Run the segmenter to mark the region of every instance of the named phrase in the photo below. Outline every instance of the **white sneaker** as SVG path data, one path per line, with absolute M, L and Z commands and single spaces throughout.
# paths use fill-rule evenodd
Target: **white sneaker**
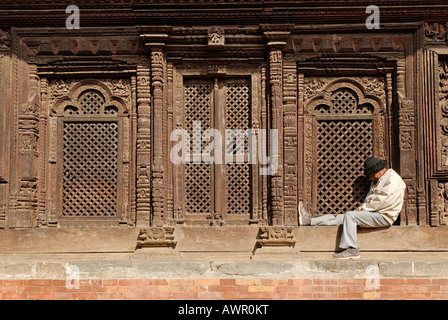
M 299 225 L 302 226 L 306 226 L 310 225 L 311 221 L 311 218 L 310 214 L 306 211 L 303 205 L 302 201 L 299 202 L 298 211 Z

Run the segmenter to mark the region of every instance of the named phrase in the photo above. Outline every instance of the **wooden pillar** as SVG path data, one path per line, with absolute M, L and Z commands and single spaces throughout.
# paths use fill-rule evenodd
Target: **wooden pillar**
M 164 79 L 163 75 L 164 55 L 162 48 L 158 46 L 156 47 L 152 46 L 151 49 L 151 68 L 153 96 L 153 104 L 152 102 L 154 118 L 153 124 L 154 130 L 154 162 L 152 168 L 152 178 L 153 186 L 152 190 L 153 200 L 153 209 L 152 226 L 163 226 L 164 217 L 164 176 L 163 153 L 163 93 Z
M 297 65 L 295 61 L 283 61 L 283 68 L 283 135 L 284 181 L 284 205 L 285 225 L 293 226 L 298 224 L 297 208 L 298 204 L 298 190 L 297 186 L 298 182 L 297 169 L 298 142 L 297 119 L 297 90 L 298 86 L 297 79 Z
M 10 105 L 10 88 L 11 84 L 10 73 L 10 34 L 6 31 L 0 30 L 0 113 L 1 114 L 0 121 L 0 228 L 5 228 L 7 223 L 6 220 L 6 214 L 8 206 L 9 188 L 9 177 L 10 137 L 10 124 L 11 120 Z
M 26 99 L 24 103 L 18 105 L 18 127 L 17 146 L 18 150 L 16 166 L 19 184 L 19 190 L 17 196 L 17 203 L 15 220 L 13 224 L 14 227 L 36 227 L 37 223 L 38 192 L 37 188 L 38 180 L 37 170 L 38 160 L 39 118 L 40 104 L 40 87 L 35 60 L 35 55 L 31 48 L 25 46 L 27 54 L 27 71 L 28 78 L 24 84 L 23 92 L 27 93 L 24 98 Z
M 138 116 L 137 121 L 137 141 L 136 160 L 137 166 L 136 170 L 137 180 L 136 185 L 137 190 L 136 207 L 136 227 L 149 227 L 150 223 L 151 206 L 150 199 L 151 192 L 150 185 L 151 148 L 150 150 L 151 138 L 151 133 L 150 118 L 151 114 L 150 101 L 150 83 L 149 60 L 143 58 L 137 69 L 137 112 Z
M 279 30 L 277 26 L 270 26 L 268 25 L 263 27 L 267 30 L 264 33 L 268 40 L 269 54 L 269 77 L 270 85 L 271 115 L 271 128 L 278 131 L 278 154 L 273 156 L 273 160 L 278 164 L 277 171 L 271 175 L 271 221 L 272 225 L 285 225 L 284 208 L 283 158 L 283 100 L 282 83 L 283 73 L 282 66 L 283 64 L 282 49 L 286 44 L 286 40 L 290 31 Z
M 153 160 L 151 168 L 152 188 L 152 213 L 151 226 L 159 227 L 164 225 L 166 221 L 165 211 L 166 189 L 164 175 L 164 160 L 163 151 L 165 138 L 163 124 L 167 122 L 164 119 L 164 99 L 166 63 L 166 59 L 164 51 L 164 43 L 168 35 L 166 34 L 145 34 L 141 36 L 145 41 L 146 46 L 151 50 L 151 58 L 150 62 L 151 72 L 151 78 L 152 100 L 151 102 L 153 119 L 152 124 L 153 141 L 152 145 L 153 149 Z

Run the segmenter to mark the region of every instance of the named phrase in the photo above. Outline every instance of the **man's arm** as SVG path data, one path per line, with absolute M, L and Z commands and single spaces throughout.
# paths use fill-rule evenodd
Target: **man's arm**
M 384 209 L 390 208 L 392 206 L 397 205 L 399 200 L 403 197 L 404 193 L 404 189 L 401 181 L 395 180 L 396 181 L 391 181 L 380 188 L 376 188 L 372 193 L 367 196 L 364 202 L 358 209 L 364 211 L 373 211 L 378 212 Z

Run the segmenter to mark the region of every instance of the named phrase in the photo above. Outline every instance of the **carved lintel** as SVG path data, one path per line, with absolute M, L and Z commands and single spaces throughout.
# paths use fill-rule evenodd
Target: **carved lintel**
M 226 65 L 222 65 L 212 64 L 213 65 L 209 65 L 207 71 L 208 75 L 225 75 L 227 72 L 227 67 Z
M 174 238 L 174 227 L 150 227 L 145 229 L 141 229 L 137 241 L 137 248 L 152 248 L 157 247 L 174 248 L 178 242 Z

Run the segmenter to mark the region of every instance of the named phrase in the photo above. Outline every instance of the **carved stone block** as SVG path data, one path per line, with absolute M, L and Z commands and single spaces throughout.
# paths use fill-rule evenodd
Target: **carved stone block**
M 255 249 L 254 252 L 254 258 L 259 258 L 268 256 L 271 257 L 283 257 L 286 255 L 296 255 L 300 252 L 295 247 L 296 241 L 293 234 L 294 227 L 276 226 L 264 226 L 260 227 Z
M 137 243 L 137 248 L 146 248 L 161 247 L 174 248 L 178 242 L 174 240 L 173 232 L 174 234 L 174 227 L 151 227 L 144 229 L 140 229 L 140 232 L 138 236 Z
M 220 26 L 213 26 L 208 29 L 208 45 L 211 46 L 224 46 L 225 42 L 225 38 L 224 29 Z

